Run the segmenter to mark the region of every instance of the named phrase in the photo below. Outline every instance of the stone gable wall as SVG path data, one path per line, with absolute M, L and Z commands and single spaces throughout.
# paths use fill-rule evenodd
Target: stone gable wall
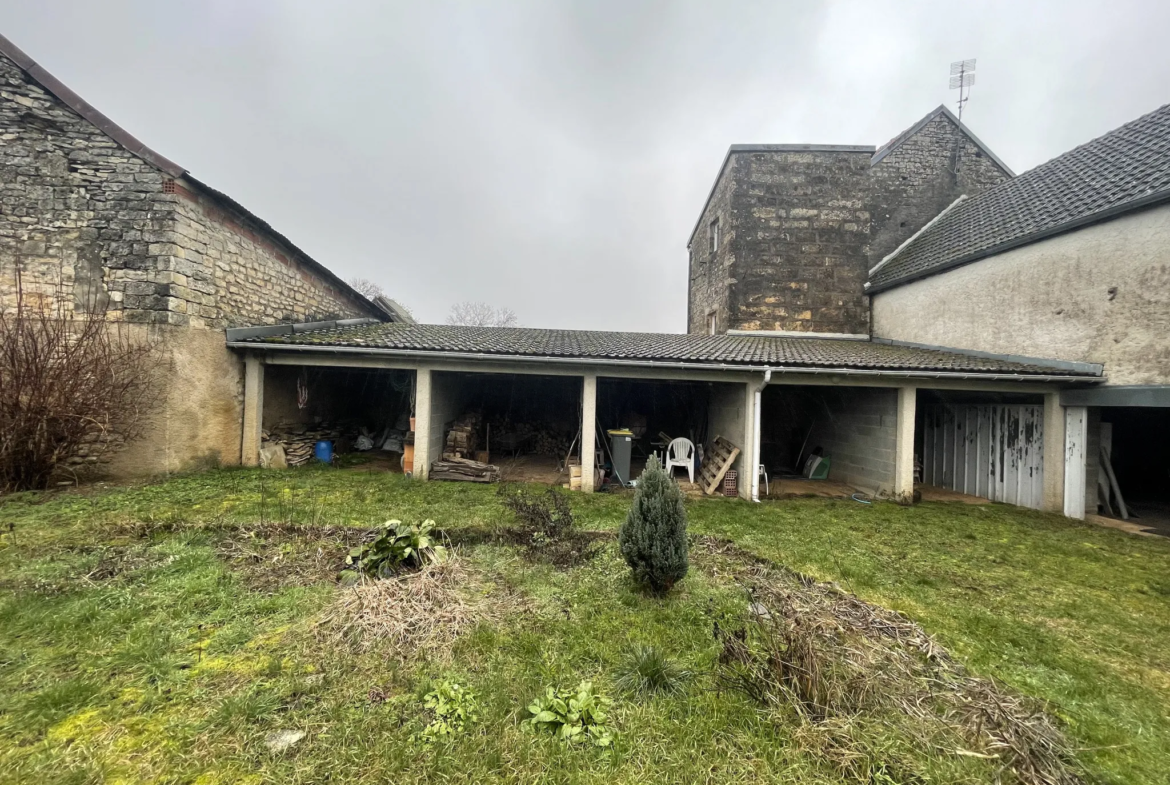
M 18 271 L 26 296 L 53 303 L 58 297 L 75 310 L 105 309 L 109 318 L 133 322 L 207 328 L 373 315 L 373 309 L 315 272 L 298 254 L 254 221 L 184 180 L 178 182 L 127 150 L 37 84 L 8 59 L 0 55 L 0 303 L 14 304 Z
M 941 113 L 871 168 L 868 202 L 873 218 L 869 255 L 872 267 L 961 195 L 972 196 L 1010 178 L 1009 174 L 964 134 L 952 120 Z
M 154 167 L 129 152 L 33 82 L 11 61 L 0 55 L 0 301 L 10 306 L 15 302 L 15 281 L 19 270 L 26 297 L 50 302 L 62 296 L 66 308 L 106 307 L 117 318 L 123 313 L 126 284 L 142 277 L 159 263 L 149 235 L 170 225 L 173 207 L 170 198 L 163 193 L 163 175 Z

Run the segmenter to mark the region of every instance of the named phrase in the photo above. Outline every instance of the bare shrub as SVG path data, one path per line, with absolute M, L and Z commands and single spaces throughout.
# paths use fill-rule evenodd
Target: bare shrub
M 524 489 L 518 490 L 502 485 L 499 490 L 504 506 L 515 514 L 518 525 L 509 531 L 513 541 L 525 547 L 527 555 L 534 560 L 548 562 L 560 567 L 572 567 L 590 559 L 597 553 L 594 535 L 575 526 L 570 503 L 564 495 L 551 488 L 540 494 Z
M 108 320 L 100 307 L 77 313 L 67 298 L 56 296 L 49 302 L 26 298 L 18 275 L 15 306 L 0 309 L 0 493 L 45 488 L 64 475 L 72 478 L 94 466 L 113 445 L 140 437 L 144 415 L 154 400 L 154 374 L 159 357 L 157 344 L 131 336 L 126 325 Z

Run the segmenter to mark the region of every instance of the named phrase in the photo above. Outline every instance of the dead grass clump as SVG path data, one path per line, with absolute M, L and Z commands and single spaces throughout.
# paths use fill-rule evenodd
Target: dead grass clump
M 441 564 L 430 563 L 415 571 L 380 580 L 364 578 L 358 583 L 342 590 L 334 604 L 326 611 L 316 625 L 318 635 L 332 642 L 368 649 L 377 645 L 387 644 L 397 653 L 409 654 L 420 653 L 448 659 L 455 640 L 481 622 L 496 621 L 521 610 L 518 598 L 488 586 L 457 556 Z
M 1081 782 L 1069 742 L 1038 703 L 971 674 L 917 624 L 899 613 L 869 604 L 831 584 L 819 583 L 712 538 L 700 538 L 700 566 L 732 578 L 748 588 L 750 606 L 747 619 L 715 621 L 715 635 L 722 647 L 716 679 L 723 688 L 739 691 L 772 710 L 795 714 L 802 724 L 800 738 L 838 766 L 842 773 L 869 781 L 878 774 L 913 782 L 913 766 L 897 766 L 923 752 L 936 756 L 985 760 L 995 768 L 997 781 L 1013 781 L 1030 785 L 1070 785 Z M 890 728 L 902 741 L 875 754 L 873 745 L 891 745 Z M 876 772 L 874 765 L 897 768 Z

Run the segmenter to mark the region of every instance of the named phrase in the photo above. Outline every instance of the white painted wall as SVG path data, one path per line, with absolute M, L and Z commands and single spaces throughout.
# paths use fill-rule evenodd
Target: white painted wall
M 1170 227 L 1170 206 L 1160 206 L 1010 251 L 875 295 L 872 304 L 874 336 L 883 338 L 993 352 L 1103 363 L 1110 384 L 1170 384 Z

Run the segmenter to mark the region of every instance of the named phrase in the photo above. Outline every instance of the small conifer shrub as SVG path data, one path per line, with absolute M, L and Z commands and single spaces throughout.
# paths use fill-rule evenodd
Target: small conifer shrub
M 629 513 L 619 532 L 619 544 L 623 557 L 632 570 L 636 580 L 658 593 L 665 593 L 686 576 L 688 568 L 688 547 L 686 531 L 686 516 L 681 489 L 667 473 L 655 457 L 651 457 L 639 481 Z

